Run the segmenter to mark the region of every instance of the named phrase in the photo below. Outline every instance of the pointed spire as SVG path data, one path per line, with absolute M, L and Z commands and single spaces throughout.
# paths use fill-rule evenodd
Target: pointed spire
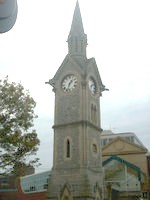
M 77 0 L 76 5 L 74 12 L 72 23 L 70 33 L 69 35 L 79 36 L 83 36 L 84 34 L 84 30 L 82 20 L 81 14 L 79 6 L 78 0 Z
M 71 28 L 68 38 L 68 46 L 69 54 L 74 55 L 82 56 L 86 56 L 87 37 L 84 31 L 82 20 L 81 14 L 79 6 L 79 4 L 78 0 L 77 0 L 76 5 L 74 12 Z

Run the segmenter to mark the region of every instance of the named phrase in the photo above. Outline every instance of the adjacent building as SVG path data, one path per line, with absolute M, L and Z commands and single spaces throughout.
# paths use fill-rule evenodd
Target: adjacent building
M 139 169 L 139 173 L 141 174 L 141 178 L 140 179 L 138 178 L 136 183 L 134 184 L 129 180 L 133 180 L 132 179 L 128 179 L 128 183 L 126 183 L 127 187 L 123 189 L 129 191 L 130 188 L 131 190 L 131 184 L 133 187 L 133 184 L 137 190 L 132 187 L 132 191 L 129 192 L 131 193 L 128 193 L 128 197 L 132 198 L 132 199 L 140 195 L 143 197 L 144 194 L 146 196 L 143 198 L 150 198 L 149 193 L 150 195 L 150 188 L 149 161 L 149 156 L 147 148 L 146 148 L 134 133 L 129 133 L 131 132 L 125 133 L 121 133 L 115 134 L 111 131 L 104 131 L 101 135 L 102 154 L 102 158 L 104 163 L 111 158 L 116 158 L 115 156 L 122 160 L 122 164 L 124 165 L 124 169 L 125 169 L 125 163 L 130 163 L 129 166 L 132 166 L 134 170 L 135 169 Z M 114 167 L 114 172 L 112 169 L 112 173 L 117 176 L 119 176 L 120 175 L 116 173 L 117 168 L 117 164 L 115 169 Z M 128 172 L 127 168 L 124 172 L 124 174 Z M 115 182 L 112 182 L 111 185 L 115 185 Z M 127 192 L 124 191 L 124 195 L 127 195 Z M 121 175 L 120 176 L 120 180 L 122 180 Z M 135 186 L 139 186 L 138 188 Z
M 136 135 L 135 133 L 131 132 L 114 133 L 111 130 L 103 130 L 101 134 L 101 147 L 103 147 L 109 143 L 110 142 L 117 137 L 120 137 L 125 139 L 131 143 L 139 145 L 144 147 L 143 143 L 142 143 Z
M 26 176 L 20 178 L 20 180 L 18 180 L 18 184 L 17 199 L 15 200 L 46 200 L 46 196 L 48 185 L 48 180 L 50 177 L 51 173 L 50 169 L 49 171 L 47 171 L 39 173 Z
M 17 186 L 15 176 L 11 175 L 7 175 L 9 176 L 0 176 L 0 200 L 5 200 L 7 199 L 12 200 L 16 200 L 17 188 Z

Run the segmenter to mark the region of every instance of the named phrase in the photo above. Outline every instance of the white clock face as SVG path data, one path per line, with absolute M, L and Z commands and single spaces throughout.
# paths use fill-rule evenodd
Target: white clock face
M 89 87 L 90 90 L 93 95 L 96 93 L 96 86 L 95 81 L 91 78 L 90 78 L 88 83 Z
M 77 83 L 77 77 L 76 76 L 71 74 L 71 75 L 66 76 L 62 82 L 62 87 L 65 92 L 70 92 L 71 91 L 76 87 Z

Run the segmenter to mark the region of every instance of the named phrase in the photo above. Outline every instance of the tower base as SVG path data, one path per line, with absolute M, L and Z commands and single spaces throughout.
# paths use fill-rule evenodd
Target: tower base
M 95 171 L 93 170 L 83 168 L 79 170 L 72 169 L 71 173 L 67 171 L 64 170 L 63 173 L 59 171 L 55 170 L 52 170 L 52 173 L 49 180 L 47 195 L 46 199 L 49 200 L 89 200 L 94 199 L 99 200 L 103 199 L 103 176 L 102 171 L 98 170 Z

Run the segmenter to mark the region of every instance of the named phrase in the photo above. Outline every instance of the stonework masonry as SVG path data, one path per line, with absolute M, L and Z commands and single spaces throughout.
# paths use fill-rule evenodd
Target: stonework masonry
M 98 199 L 103 199 L 103 183 L 102 162 L 100 140 L 101 129 L 100 108 L 100 97 L 105 89 L 105 87 L 102 83 L 95 59 L 94 58 L 88 59 L 86 55 L 87 37 L 84 30 L 79 5 L 78 1 L 77 1 L 74 13 L 70 32 L 68 38 L 68 53 L 61 65 L 52 79 L 49 80 L 49 83 L 53 88 L 55 95 L 55 104 L 54 127 L 53 125 L 54 133 L 54 139 L 53 166 L 48 185 L 47 200 L 66 199 L 64 200 L 77 199 L 83 200 Z

